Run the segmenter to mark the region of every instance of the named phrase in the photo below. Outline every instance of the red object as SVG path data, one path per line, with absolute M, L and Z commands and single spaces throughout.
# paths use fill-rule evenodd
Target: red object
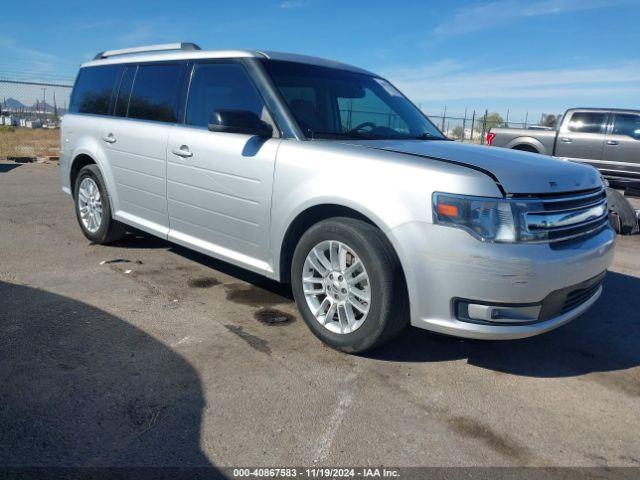
M 495 138 L 496 134 L 492 132 L 488 132 L 486 135 L 486 144 L 489 146 L 491 146 Z
M 458 208 L 457 206 L 448 204 L 438 204 L 437 209 L 439 215 L 450 217 L 457 217 L 459 213 Z

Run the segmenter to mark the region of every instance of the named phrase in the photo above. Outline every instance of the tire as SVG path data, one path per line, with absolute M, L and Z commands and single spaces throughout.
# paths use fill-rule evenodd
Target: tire
M 539 153 L 539 152 L 535 147 L 527 145 L 517 145 L 511 148 L 519 151 L 523 151 L 533 153 Z
M 332 348 L 349 353 L 362 353 L 376 348 L 398 335 L 408 323 L 409 314 L 408 299 L 403 273 L 396 255 L 381 231 L 371 224 L 352 218 L 338 217 L 319 222 L 304 233 L 296 246 L 291 267 L 291 278 L 293 294 L 302 317 L 314 335 Z M 351 262 L 352 268 L 358 259 L 364 268 L 359 267 L 352 273 L 339 267 L 326 270 L 324 275 L 318 270 L 312 269 L 314 282 L 309 282 L 311 264 L 318 264 L 319 258 L 312 253 L 313 248 L 320 251 L 328 245 L 330 250 L 338 245 L 352 253 L 337 256 Z M 343 308 L 336 307 L 335 321 L 326 321 L 331 307 L 325 307 L 324 320 L 319 320 L 311 309 L 319 304 L 335 301 L 329 296 L 340 292 L 328 280 L 332 272 L 345 274 L 333 279 L 346 282 L 347 292 L 342 298 Z M 360 306 L 365 305 L 369 308 L 366 316 L 355 319 L 361 312 L 349 304 L 354 297 Z M 347 309 L 351 309 L 350 318 L 354 320 L 351 331 L 336 331 L 346 325 L 341 320 L 349 316 Z M 347 277 L 353 281 L 362 275 L 357 272 L 365 272 L 368 280 L 350 286 Z M 369 301 L 361 303 L 359 297 L 353 295 L 352 291 L 368 293 Z M 325 290 L 309 299 L 305 294 L 305 285 L 315 292 Z M 328 254 L 323 259 L 330 263 Z M 316 283 L 316 278 L 327 283 Z M 308 280 L 303 282 L 303 273 Z
M 109 196 L 100 171 L 97 165 L 87 165 L 81 169 L 76 179 L 74 187 L 74 200 L 76 216 L 81 229 L 86 238 L 94 243 L 101 244 L 107 244 L 121 239 L 126 234 L 126 226 L 120 222 L 113 220 L 110 205 Z M 99 223 L 94 216 L 92 221 L 83 220 L 81 209 L 85 204 L 86 195 L 80 191 L 82 185 L 90 186 L 93 188 L 97 187 L 99 195 L 93 198 L 93 210 L 95 213 L 98 203 L 101 207 L 101 213 Z
M 639 229 L 637 214 L 631 205 L 626 199 L 623 194 L 616 190 L 611 188 L 606 188 L 607 203 L 610 214 L 612 227 L 620 234 L 627 235 L 637 233 Z

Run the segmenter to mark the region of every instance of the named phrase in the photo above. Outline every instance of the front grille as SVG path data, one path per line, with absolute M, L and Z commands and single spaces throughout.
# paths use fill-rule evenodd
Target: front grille
M 525 200 L 532 206 L 525 215 L 526 227 L 528 231 L 538 233 L 545 232 L 550 242 L 561 242 L 594 234 L 606 227 L 608 223 L 608 217 L 606 197 L 606 191 L 602 188 L 571 194 L 565 194 L 551 197 L 546 195 L 535 199 L 531 198 Z

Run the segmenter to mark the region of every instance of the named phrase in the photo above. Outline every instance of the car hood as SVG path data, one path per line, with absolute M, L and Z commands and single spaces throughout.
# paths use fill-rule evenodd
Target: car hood
M 592 167 L 571 162 L 548 156 L 500 148 L 465 144 L 453 141 L 385 140 L 357 140 L 342 143 L 418 156 L 433 161 L 441 160 L 464 165 L 484 172 L 497 180 L 507 194 L 532 194 L 577 191 L 598 187 L 602 184 L 599 172 Z

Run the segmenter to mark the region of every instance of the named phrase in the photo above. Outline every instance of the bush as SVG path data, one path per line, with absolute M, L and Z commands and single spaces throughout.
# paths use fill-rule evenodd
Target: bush
M 8 125 L 0 125 L 0 132 L 15 132 L 15 127 Z

